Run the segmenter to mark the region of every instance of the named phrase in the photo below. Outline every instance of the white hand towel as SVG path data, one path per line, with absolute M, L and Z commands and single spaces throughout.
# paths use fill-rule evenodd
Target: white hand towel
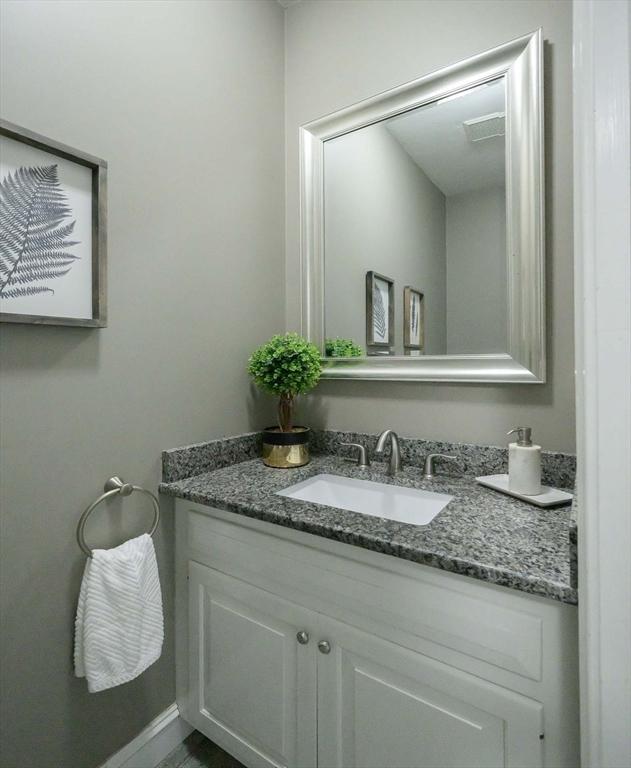
M 164 635 L 161 591 L 153 541 L 147 533 L 109 550 L 96 549 L 87 561 L 81 586 L 76 618 L 74 659 L 76 677 L 87 677 L 89 692 L 98 692 L 127 682 L 135 678 L 160 657 Z

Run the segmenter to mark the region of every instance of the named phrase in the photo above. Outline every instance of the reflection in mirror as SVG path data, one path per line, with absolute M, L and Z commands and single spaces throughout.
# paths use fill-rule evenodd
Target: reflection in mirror
M 489 82 L 324 142 L 324 254 L 325 334 L 328 339 L 351 339 L 368 355 L 429 355 L 503 353 L 508 352 L 508 305 L 505 174 L 505 77 Z M 391 317 L 394 329 L 383 330 Z M 379 276 L 393 282 L 391 287 L 382 281 Z

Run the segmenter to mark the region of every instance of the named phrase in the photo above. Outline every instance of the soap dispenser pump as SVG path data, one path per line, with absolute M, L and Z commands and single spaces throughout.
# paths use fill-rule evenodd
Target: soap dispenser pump
M 517 434 L 517 441 L 509 444 L 509 477 L 508 486 L 510 491 L 520 494 L 533 496 L 542 493 L 541 482 L 541 446 L 533 445 L 531 437 L 532 431 L 530 427 L 514 427 L 507 434 Z

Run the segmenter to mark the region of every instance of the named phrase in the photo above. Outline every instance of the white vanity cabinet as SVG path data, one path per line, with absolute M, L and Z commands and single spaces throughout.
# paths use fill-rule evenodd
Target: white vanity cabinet
M 322 628 L 326 636 L 331 638 L 330 658 L 318 659 L 318 764 L 330 768 L 383 768 L 387 766 L 423 768 L 499 768 L 503 766 L 542 766 L 542 705 L 427 657 L 338 622 L 325 621 Z
M 191 707 L 187 709 L 189 722 L 233 753 L 247 765 L 316 766 L 316 662 L 312 643 L 300 644 L 297 639 L 298 628 L 314 626 L 312 613 L 256 587 L 192 561 L 189 565 L 189 645 L 188 665 Z
M 196 504 L 177 499 L 177 590 L 176 601 L 178 702 L 182 717 L 248 766 L 295 766 L 301 768 L 528 768 L 578 765 L 576 609 L 570 606 Z

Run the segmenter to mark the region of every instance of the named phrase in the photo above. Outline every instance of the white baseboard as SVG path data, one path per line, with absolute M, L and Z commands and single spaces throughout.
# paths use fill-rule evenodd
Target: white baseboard
M 100 768 L 154 768 L 188 736 L 194 729 L 180 717 L 177 705 L 175 702 L 159 715 L 137 736 L 100 766 Z

